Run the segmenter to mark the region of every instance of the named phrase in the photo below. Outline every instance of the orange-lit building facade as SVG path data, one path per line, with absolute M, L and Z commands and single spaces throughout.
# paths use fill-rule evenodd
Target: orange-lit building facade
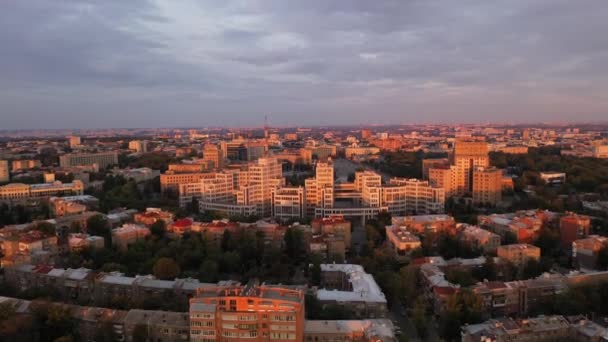
M 209 288 L 200 288 L 197 292 L 197 296 L 190 300 L 190 341 L 195 342 L 280 341 L 292 341 L 299 342 L 303 341 L 305 318 L 303 291 L 280 287 L 261 285 L 251 282 L 245 286 L 217 286 Z

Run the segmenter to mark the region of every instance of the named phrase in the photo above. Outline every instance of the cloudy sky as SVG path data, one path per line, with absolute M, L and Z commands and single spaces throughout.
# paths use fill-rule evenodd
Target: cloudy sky
M 1 0 L 0 7 L 0 129 L 29 128 L 162 127 L 249 125 L 261 125 L 265 114 L 274 125 L 370 124 L 446 122 L 606 121 L 608 117 L 608 0 L 351 0 L 241 0 Z

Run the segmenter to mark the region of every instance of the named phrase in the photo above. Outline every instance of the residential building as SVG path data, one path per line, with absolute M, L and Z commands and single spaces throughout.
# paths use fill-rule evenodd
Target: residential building
M 131 309 L 124 318 L 124 330 L 126 338 L 126 342 L 137 342 L 138 340 L 134 338 L 134 332 L 139 327 L 143 327 L 147 335 L 147 340 L 151 341 L 166 342 L 171 342 L 192 341 L 189 338 L 189 317 L 188 313 Z
M 472 187 L 473 203 L 487 205 L 496 205 L 502 200 L 502 190 L 503 186 L 502 181 L 503 177 L 502 170 L 492 167 L 478 167 L 473 169 L 473 180 Z
M 253 281 L 245 286 L 221 286 L 199 289 L 196 296 L 190 300 L 189 316 L 190 320 L 190 341 L 194 342 L 221 341 L 266 341 L 270 340 L 303 342 L 305 320 L 304 311 L 304 294 L 303 290 L 276 286 L 260 285 Z
M 118 164 L 118 156 L 117 152 L 101 152 L 97 153 L 70 153 L 60 156 L 60 167 L 68 167 L 86 165 L 92 165 L 96 164 L 100 169 L 104 169 L 110 166 Z
M 370 147 L 347 147 L 345 150 L 345 154 L 346 158 L 351 159 L 362 156 L 375 155 L 379 153 L 380 153 L 380 148 L 372 146 L 368 146 Z
M 345 248 L 348 250 L 351 248 L 351 232 L 352 226 L 351 222 L 340 215 L 334 215 L 327 217 L 314 219 L 311 224 L 312 229 L 312 233 L 316 235 L 321 235 L 326 234 L 334 236 L 344 241 Z
M 510 245 L 502 245 L 497 248 L 497 256 L 502 259 L 506 261 L 510 262 L 517 266 L 522 266 L 526 264 L 529 260 L 540 261 L 541 250 L 537 247 L 529 244 L 512 244 Z
M 486 230 L 477 226 L 467 225 L 458 225 L 458 228 L 462 228 L 459 233 L 459 239 L 469 246 L 473 248 L 480 249 L 484 251 L 484 253 L 495 253 L 497 248 L 501 245 L 501 239 L 499 235 Z
M 433 158 L 431 159 L 423 159 L 422 164 L 422 176 L 424 180 L 429 180 L 429 174 L 431 169 L 433 169 L 445 167 L 449 168 L 449 159 L 447 158 Z
M 152 180 L 160 176 L 160 171 L 145 167 L 140 168 L 120 169 L 115 168 L 111 171 L 115 175 L 120 175 L 126 179 L 130 179 L 138 183 L 147 181 Z
M 585 238 L 575 240 L 572 244 L 572 256 L 574 265 L 583 269 L 597 269 L 598 265 L 597 263 L 599 252 L 604 248 L 608 248 L 608 238 L 603 236 L 595 235 L 591 235 Z
M 222 169 L 224 165 L 224 157 L 223 153 L 220 148 L 216 145 L 210 144 L 206 144 L 203 149 L 203 162 L 207 165 L 208 169 Z
M 564 184 L 566 181 L 566 173 L 560 172 L 541 172 L 540 171 L 539 176 L 546 184 L 552 185 L 559 184 Z
M 204 179 L 214 178 L 216 173 L 205 173 L 201 172 L 191 173 L 180 173 L 172 171 L 168 171 L 160 175 L 161 193 L 166 195 L 171 193 L 178 194 L 180 186 L 186 184 L 197 183 Z
M 345 241 L 340 237 L 330 234 L 322 234 L 318 235 L 313 235 L 310 239 L 309 246 L 309 253 L 318 255 L 329 262 L 333 261 L 336 262 L 341 262 L 345 260 L 347 247 L 345 245 Z
M 462 342 L 501 342 L 534 341 L 562 341 L 571 340 L 571 326 L 564 316 L 539 316 L 525 319 L 501 318 L 492 319 L 484 323 L 467 325 L 462 327 Z
M 121 250 L 126 250 L 129 244 L 131 244 L 139 240 L 145 239 L 150 233 L 150 230 L 146 227 L 140 225 L 134 224 L 125 224 L 121 227 L 112 230 L 112 244 Z
M 143 224 L 144 225 L 149 226 L 159 221 L 163 221 L 167 225 L 173 222 L 174 216 L 171 212 L 165 211 L 159 208 L 146 208 L 145 212 L 137 213 L 134 215 L 134 219 L 135 223 Z
M 456 230 L 456 222 L 452 216 L 443 214 L 437 215 L 420 215 L 396 217 L 392 217 L 392 224 L 401 227 L 405 227 L 410 231 L 417 234 L 424 234 L 428 232 L 437 233 L 447 233 L 454 234 Z
M 387 302 L 384 294 L 374 279 L 373 276 L 365 272 L 362 266 L 353 264 L 321 264 L 321 288 L 317 290 L 316 296 L 323 306 L 330 304 L 338 304 L 346 308 L 358 318 L 382 318 L 386 316 L 387 312 Z
M 331 341 L 383 342 L 393 342 L 397 340 L 394 334 L 395 329 L 392 322 L 388 319 L 367 319 L 365 320 L 306 320 L 304 330 L 304 341 L 308 342 Z
M 530 243 L 535 240 L 539 233 L 541 228 L 550 226 L 557 223 L 558 214 L 545 210 L 525 210 L 512 213 L 501 214 L 481 215 L 478 216 L 478 222 L 479 226 L 500 235 L 504 241 L 509 235 L 520 243 Z
M 575 213 L 571 212 L 567 212 L 564 216 L 561 217 L 559 221 L 560 239 L 563 247 L 568 248 L 572 247 L 572 243 L 576 240 L 582 239 L 589 235 L 590 228 L 591 224 L 591 217 L 584 215 L 579 215 Z
M 456 182 L 455 187 L 457 194 L 463 194 L 470 193 L 473 188 L 473 170 L 477 167 L 481 167 L 486 168 L 490 166 L 489 161 L 489 148 L 487 142 L 482 138 L 474 138 L 457 138 L 454 145 L 454 149 L 452 157 L 453 165 L 455 166 Z
M 147 141 L 139 140 L 134 140 L 129 142 L 128 146 L 129 150 L 133 151 L 136 153 L 146 153 L 147 151 Z
M 89 210 L 96 210 L 100 201 L 96 197 L 89 195 L 82 195 L 78 196 L 52 197 L 49 198 L 49 202 L 53 217 L 58 217 L 81 214 Z
M 81 138 L 78 136 L 69 136 L 68 139 L 68 144 L 70 148 L 75 148 L 81 146 Z
M 421 241 L 419 237 L 408 231 L 406 227 L 400 226 L 396 226 L 393 225 L 385 227 L 386 233 L 386 238 L 389 245 L 394 251 L 396 255 L 401 257 L 405 256 L 415 249 L 421 248 Z
M 78 252 L 84 249 L 103 249 L 105 245 L 105 241 L 103 237 L 99 236 L 94 236 L 87 234 L 77 233 L 79 234 L 70 234 L 68 238 L 68 244 L 70 251 Z

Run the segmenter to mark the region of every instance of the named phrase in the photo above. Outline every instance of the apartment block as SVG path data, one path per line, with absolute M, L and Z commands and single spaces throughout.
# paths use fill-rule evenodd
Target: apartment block
M 135 224 L 125 224 L 119 228 L 113 229 L 111 234 L 112 238 L 112 244 L 118 248 L 118 249 L 125 250 L 127 249 L 129 244 L 135 243 L 136 241 L 144 239 L 150 234 L 150 230 L 146 227 Z
M 572 254 L 573 262 L 577 267 L 585 269 L 598 269 L 597 261 L 600 250 L 604 248 L 608 248 L 608 238 L 603 236 L 595 235 L 591 235 L 582 239 L 578 239 L 572 242 Z
M 485 167 L 487 168 L 478 167 L 473 170 L 473 178 L 472 189 L 473 203 L 487 205 L 496 205 L 502 200 L 502 190 L 503 186 L 502 182 L 503 178 L 502 170 L 492 167 Z
M 591 220 L 589 216 L 584 215 L 580 215 L 571 212 L 567 212 L 564 216 L 560 217 L 559 223 L 560 237 L 561 243 L 564 248 L 568 248 L 572 247 L 572 243 L 577 240 L 582 239 L 589 235 L 590 228 L 591 224 Z
M 522 266 L 527 262 L 531 260 L 540 261 L 541 249 L 533 245 L 525 244 L 512 244 L 510 245 L 505 245 L 497 247 L 497 256 L 502 259 L 506 261 L 510 262 L 518 266 Z
M 392 224 L 401 227 L 405 227 L 410 231 L 417 234 L 424 234 L 428 232 L 437 233 L 441 233 L 439 232 L 454 234 L 456 230 L 456 222 L 452 216 L 443 214 L 439 214 L 437 215 L 426 215 L 400 216 L 392 217 Z
M 221 341 L 266 341 L 270 340 L 283 341 L 303 341 L 305 320 L 304 313 L 304 294 L 302 290 L 276 286 L 260 285 L 252 281 L 244 286 L 221 286 L 199 289 L 196 296 L 190 300 L 189 316 L 190 320 L 190 341 L 194 342 Z
M 415 235 L 407 230 L 406 227 L 396 226 L 385 226 L 387 241 L 397 256 L 405 256 L 412 251 L 421 247 L 421 240 Z
M 386 297 L 374 279 L 373 276 L 365 272 L 362 266 L 353 264 L 321 264 L 321 288 L 317 290 L 316 296 L 323 306 L 330 304 L 338 304 L 343 306 L 352 312 L 357 318 L 381 318 L 385 317 L 388 311 Z
M 499 235 L 491 232 L 487 230 L 481 228 L 477 226 L 465 225 L 459 225 L 460 230 L 459 235 L 459 239 L 470 247 L 480 249 L 487 253 L 495 253 L 497 248 L 501 245 L 501 239 Z

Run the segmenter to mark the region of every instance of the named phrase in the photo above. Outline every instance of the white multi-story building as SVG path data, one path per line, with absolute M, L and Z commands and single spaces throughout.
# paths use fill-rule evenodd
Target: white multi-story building
M 304 191 L 304 187 L 282 187 L 273 190 L 272 197 L 272 216 L 282 221 L 303 218 L 306 214 L 306 209 Z
M 276 158 L 261 158 L 249 165 L 247 170 L 228 170 L 215 173 L 195 183 L 180 184 L 179 188 L 180 198 L 180 204 L 183 208 L 195 199 L 199 201 L 200 210 L 219 210 L 231 215 L 250 213 L 251 207 L 255 207 L 255 215 L 262 216 L 268 216 L 272 214 L 272 191 L 283 184 L 282 167 Z

